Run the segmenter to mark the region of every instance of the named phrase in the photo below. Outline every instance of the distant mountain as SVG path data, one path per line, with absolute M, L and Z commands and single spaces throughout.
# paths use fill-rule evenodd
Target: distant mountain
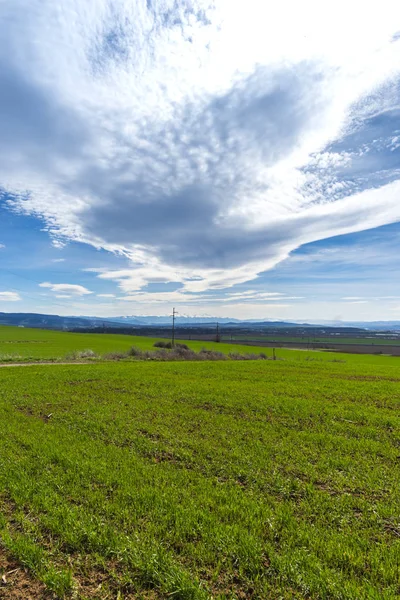
M 87 319 L 101 324 L 104 323 L 113 323 L 114 325 L 120 323 L 125 326 L 127 325 L 140 326 L 144 324 L 144 321 L 141 320 L 141 318 L 132 316 L 124 317 L 125 316 L 109 317 L 83 316 L 79 317 L 85 319 Z
M 330 327 L 350 327 L 361 328 L 373 331 L 400 331 L 400 321 L 354 321 L 325 320 L 321 320 L 323 321 L 318 321 L 319 325 Z
M 245 325 L 253 327 L 261 327 L 286 328 L 297 327 L 295 328 L 303 327 L 307 328 L 312 327 L 316 327 L 316 324 L 291 322 L 266 320 L 261 321 L 253 320 L 249 320 L 245 321 L 240 321 L 235 324 Z
M 267 320 L 257 320 L 253 319 L 247 320 L 242 320 L 229 317 L 215 317 L 211 316 L 207 317 L 198 316 L 188 317 L 178 315 L 175 320 L 176 326 L 185 326 L 210 325 L 215 326 L 217 322 L 221 325 L 241 326 L 288 327 L 297 327 L 301 326 L 313 328 L 314 324 L 279 321 Z M 135 325 L 147 325 L 170 326 L 172 322 L 172 316 L 169 315 L 165 316 L 137 316 L 115 317 L 104 319 L 103 320 Z
M 171 326 L 172 317 L 168 316 L 147 316 L 143 317 L 127 316 L 108 317 L 84 316 L 64 316 L 33 313 L 8 313 L 0 312 L 0 325 L 12 325 L 24 327 L 56 329 L 72 329 L 83 328 L 87 329 L 93 327 L 116 327 L 120 328 L 133 327 L 153 327 L 151 326 L 167 327 Z M 215 325 L 217 321 L 221 324 L 229 323 L 234 324 L 241 324 L 239 320 L 227 318 L 199 317 L 178 317 L 176 320 L 177 327 L 182 326 L 211 325 Z
M 170 325 L 172 321 L 172 316 L 166 315 L 168 316 L 137 316 L 115 317 L 108 319 L 114 322 L 120 322 L 125 324 L 158 325 Z M 240 323 L 241 321 L 237 319 L 228 318 L 206 317 L 186 317 L 177 315 L 176 320 L 176 325 L 205 324 L 216 324 L 216 322 L 223 323 Z
M 385 330 L 396 331 L 400 331 L 400 321 L 375 321 L 373 322 L 358 322 L 346 323 L 347 325 L 351 325 L 355 327 L 362 327 L 369 330 L 380 331 Z
M 121 327 L 120 323 L 114 323 L 106 319 L 102 319 L 94 317 L 75 317 L 29 313 L 6 313 L 0 312 L 0 325 L 11 325 L 15 326 L 33 328 L 54 329 L 58 330 L 65 329 L 75 329 L 97 327 L 101 327 L 103 323 L 109 325 L 116 327 Z
M 199 325 L 210 326 L 214 327 L 217 323 L 224 326 L 256 328 L 297 328 L 301 327 L 308 328 L 316 327 L 320 328 L 322 325 L 314 322 L 308 323 L 292 321 L 289 322 L 264 319 L 260 320 L 253 319 L 243 320 L 227 317 L 199 317 L 195 316 L 191 317 L 181 316 L 178 315 L 175 321 L 176 327 L 196 327 Z M 111 321 L 120 323 L 126 326 L 130 325 L 137 326 L 149 326 L 170 327 L 172 323 L 172 316 L 168 315 L 164 316 L 142 316 L 115 317 L 104 319 L 102 321 Z M 333 322 L 329 324 L 326 322 L 322 326 L 331 327 L 342 327 L 347 328 L 357 326 L 352 324 L 343 322 L 337 325 Z
M 72 329 L 109 328 L 142 329 L 155 327 L 164 328 L 170 328 L 172 321 L 171 316 L 129 316 L 111 317 L 81 316 L 65 316 L 31 313 L 2 313 L 0 315 L 0 324 L 49 329 Z M 400 331 L 400 321 L 349 322 L 339 321 L 327 321 L 316 323 L 293 322 L 266 320 L 242 320 L 229 318 L 205 317 L 178 317 L 176 321 L 176 328 L 214 327 L 217 323 L 225 328 L 239 328 L 252 330 L 261 329 L 282 329 L 301 328 L 308 329 L 313 328 L 330 330 L 335 329 L 350 330 L 355 328 L 373 331 Z

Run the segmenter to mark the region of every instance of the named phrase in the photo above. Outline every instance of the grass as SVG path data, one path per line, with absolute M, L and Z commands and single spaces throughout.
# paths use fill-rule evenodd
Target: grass
M 76 333 L 23 328 L 7 326 L 0 326 L 0 363 L 7 363 L 45 361 L 62 361 L 77 360 L 80 352 L 91 351 L 100 358 L 107 354 L 118 353 L 125 353 L 133 346 L 143 351 L 152 351 L 158 338 L 112 334 L 98 334 Z M 369 355 L 360 356 L 342 353 L 278 348 L 276 352 L 278 359 L 302 361 L 330 361 L 338 360 L 353 364 L 388 364 L 399 365 L 400 358 Z M 238 353 L 242 354 L 265 353 L 268 357 L 272 357 L 272 348 L 260 347 L 220 342 L 192 341 L 184 340 L 191 350 L 199 352 L 204 348 L 224 353 Z
M 373 346 L 376 345 L 400 346 L 400 338 L 396 339 L 387 338 L 372 334 L 368 337 L 343 337 L 338 335 L 324 336 L 307 335 L 303 336 L 277 335 L 241 334 L 239 333 L 232 336 L 235 341 L 254 341 L 275 342 L 279 343 L 288 342 L 308 344 L 311 346 L 316 343 L 329 345 L 336 344 L 361 345 Z
M 298 359 L 306 354 L 298 351 L 285 361 L 205 362 L 127 362 L 0 369 L 0 537 L 2 545 L 59 598 L 225 599 L 285 599 L 390 600 L 400 597 L 400 468 L 400 385 L 399 360 L 386 357 L 345 355 L 347 362 L 333 362 L 331 353 L 318 360 Z M 121 350 L 121 341 L 133 345 L 125 336 L 96 336 L 84 348 L 109 341 Z M 54 334 L 50 356 L 55 356 L 60 339 Z

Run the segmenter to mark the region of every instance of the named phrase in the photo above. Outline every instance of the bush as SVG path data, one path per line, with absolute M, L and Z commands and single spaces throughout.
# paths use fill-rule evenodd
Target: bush
M 221 352 L 207 349 L 203 348 L 199 353 L 200 357 L 200 359 L 207 360 L 226 360 L 227 356 Z
M 234 360 L 265 360 L 268 358 L 264 353 L 254 354 L 243 354 L 232 352 L 228 356 L 219 351 L 203 348 L 200 352 L 196 352 L 190 348 L 185 344 L 178 343 L 174 348 L 170 348 L 171 342 L 157 342 L 153 345 L 159 350 L 153 351 L 143 351 L 138 348 L 133 346 L 126 352 L 109 352 L 102 357 L 106 360 L 113 360 L 117 361 L 130 357 L 139 360 L 168 361 L 202 361 L 206 360 L 210 361 L 225 360 L 229 359 Z M 90 358 L 96 356 L 92 351 L 86 351 L 83 353 L 74 352 L 73 358 Z M 87 353 L 93 353 L 88 355 Z
M 90 349 L 85 349 L 87 350 L 79 351 L 75 351 L 66 355 L 66 358 L 70 360 L 74 360 L 90 358 L 97 358 L 98 356 L 94 351 Z
M 172 343 L 170 342 L 162 341 L 158 341 L 153 344 L 153 347 L 159 348 L 172 349 Z
M 230 352 L 228 355 L 228 357 L 232 360 L 243 360 L 243 355 L 237 352 Z
M 129 356 L 135 357 L 139 357 L 143 354 L 142 351 L 134 346 L 133 346 L 127 351 L 126 355 Z
M 106 360 L 120 360 L 126 358 L 127 358 L 127 353 L 119 352 L 110 352 L 105 354 L 104 353 L 103 358 Z
M 169 352 L 167 356 L 167 360 L 196 360 L 196 353 L 190 350 L 186 350 L 178 347 L 176 347 Z
M 7 354 L 3 354 L 1 355 L 0 356 L 0 362 L 15 362 L 19 361 L 26 360 L 26 358 L 20 355 Z
M 258 354 L 250 353 L 241 354 L 237 352 L 232 352 L 228 355 L 231 360 L 267 360 L 268 358 L 266 354 L 262 352 Z
M 176 346 L 176 348 L 179 348 L 185 350 L 189 350 L 189 348 L 186 344 L 182 343 L 177 343 Z
M 158 341 L 153 344 L 153 347 L 167 349 L 179 348 L 187 350 L 189 350 L 189 348 L 186 344 L 182 343 L 176 343 L 174 347 L 172 346 L 172 342 L 168 341 L 169 342 L 163 341 Z
M 196 353 L 191 350 L 185 345 L 177 344 L 175 348 L 173 348 L 172 352 L 178 356 L 187 356 L 190 354 L 188 353 L 194 354 Z

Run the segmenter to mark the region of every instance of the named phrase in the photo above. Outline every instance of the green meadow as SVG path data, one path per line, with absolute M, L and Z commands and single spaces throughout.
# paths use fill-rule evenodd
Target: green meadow
M 46 361 L 62 362 L 69 359 L 71 353 L 88 350 L 95 352 L 100 360 L 103 355 L 113 352 L 125 352 L 133 346 L 143 351 L 154 350 L 153 345 L 159 338 L 155 338 L 117 334 L 101 334 L 75 333 L 4 326 L 0 326 L 0 363 L 6 363 Z M 296 350 L 277 348 L 276 353 L 277 359 L 308 361 L 343 361 L 349 364 L 369 364 L 400 365 L 400 358 L 369 355 L 362 356 L 309 350 Z M 263 352 L 269 357 L 273 357 L 271 348 L 242 345 L 236 343 L 222 342 L 192 341 L 184 340 L 189 347 L 197 352 L 204 348 L 218 351 L 226 354 L 238 352 L 244 354 Z
M 106 362 L 100 359 L 84 364 L 40 364 L 0 368 L 0 539 L 2 551 L 42 585 L 42 598 L 146 600 L 276 599 L 392 600 L 400 597 L 400 359 L 378 356 L 277 350 L 280 360 L 179 362 L 135 361 Z M 132 345 L 151 350 L 154 339 L 112 335 L 75 334 L 0 327 L 0 353 L 4 362 L 62 361 L 67 353 L 90 348 L 98 354 L 129 349 Z M 212 346 L 223 352 L 238 351 L 238 345 L 187 342 L 194 350 Z M 8 584 L 3 585 L 0 596 L 7 593 Z M 254 346 L 239 349 L 254 352 Z
M 241 333 L 232 336 L 235 341 L 243 341 L 247 340 L 251 341 L 278 342 L 282 343 L 287 342 L 309 344 L 311 345 L 315 343 L 328 345 L 335 344 L 362 345 L 370 346 L 379 345 L 397 346 L 400 345 L 400 339 L 393 339 L 377 336 L 377 335 L 369 337 L 346 337 L 331 335 L 333 336 L 321 336 L 312 334 L 308 336 L 271 335 L 256 335 L 240 334 Z

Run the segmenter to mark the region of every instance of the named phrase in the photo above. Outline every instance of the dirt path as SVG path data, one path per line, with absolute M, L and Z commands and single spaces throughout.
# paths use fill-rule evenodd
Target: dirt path
M 25 363 L 0 363 L 0 368 L 11 367 L 16 367 L 39 366 L 56 366 L 60 365 L 63 366 L 68 365 L 72 366 L 79 365 L 98 364 L 99 363 L 77 362 L 27 362 Z

